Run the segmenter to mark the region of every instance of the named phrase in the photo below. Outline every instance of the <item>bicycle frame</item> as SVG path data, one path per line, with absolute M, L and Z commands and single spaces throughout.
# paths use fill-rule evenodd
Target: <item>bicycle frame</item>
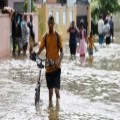
M 37 107 L 39 104 L 40 98 L 40 94 L 41 80 L 41 71 L 44 67 L 43 63 L 41 62 L 46 61 L 48 62 L 48 66 L 50 66 L 54 65 L 55 62 L 50 59 L 42 59 L 35 55 L 32 56 L 31 54 L 30 59 L 37 62 L 38 69 L 39 67 L 40 69 L 39 74 L 39 78 L 38 78 L 35 90 L 35 106 Z
M 35 105 L 36 107 L 38 103 L 39 105 L 40 98 L 40 94 L 41 80 L 41 71 L 44 67 L 42 63 L 42 59 L 39 58 L 40 62 L 39 64 L 37 61 L 37 65 L 40 69 L 39 74 L 39 78 L 38 78 L 35 90 Z
M 40 101 L 40 93 L 41 81 L 40 82 L 41 78 L 41 69 L 39 72 L 39 78 L 36 85 L 35 92 L 35 106 L 38 104 L 36 103 Z

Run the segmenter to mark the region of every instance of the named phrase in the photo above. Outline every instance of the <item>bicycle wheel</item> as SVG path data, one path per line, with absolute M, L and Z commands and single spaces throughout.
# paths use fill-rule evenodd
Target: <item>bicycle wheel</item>
M 35 90 L 35 105 L 36 107 L 37 103 L 39 103 L 40 97 L 40 83 L 37 83 L 37 86 Z

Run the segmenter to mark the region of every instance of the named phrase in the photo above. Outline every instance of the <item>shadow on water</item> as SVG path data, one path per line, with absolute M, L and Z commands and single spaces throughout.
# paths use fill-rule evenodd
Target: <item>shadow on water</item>
M 40 117 L 40 119 L 44 120 L 48 119 L 46 120 L 61 120 L 60 117 L 59 113 L 60 111 L 60 106 L 59 102 L 56 102 L 55 106 L 53 103 L 49 103 L 46 109 L 46 106 L 44 109 L 44 104 L 41 102 L 37 107 L 36 111 L 36 115 Z
M 60 108 L 59 102 L 56 102 L 56 105 L 54 107 L 53 103 L 50 103 L 48 107 L 48 120 L 60 120 L 59 116 L 60 118 L 59 114 Z

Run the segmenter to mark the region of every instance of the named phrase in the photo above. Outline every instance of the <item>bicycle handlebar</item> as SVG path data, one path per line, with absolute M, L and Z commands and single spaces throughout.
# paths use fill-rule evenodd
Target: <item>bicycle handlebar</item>
M 30 53 L 30 59 L 37 62 L 37 66 L 41 69 L 45 67 L 44 66 L 42 62 L 45 61 L 46 61 L 47 65 L 46 66 L 50 67 L 56 64 L 55 63 L 53 60 L 45 58 L 43 59 L 36 55 L 36 53 L 32 53 L 31 55 Z
M 43 59 L 37 56 L 36 57 L 37 66 L 41 69 L 45 67 L 44 66 L 42 62 L 46 60 L 47 59 Z M 38 58 L 39 61 L 37 61 Z
M 37 60 L 37 59 L 42 62 L 47 60 L 46 59 L 45 57 L 44 59 L 39 57 L 40 56 L 36 56 L 36 62 Z

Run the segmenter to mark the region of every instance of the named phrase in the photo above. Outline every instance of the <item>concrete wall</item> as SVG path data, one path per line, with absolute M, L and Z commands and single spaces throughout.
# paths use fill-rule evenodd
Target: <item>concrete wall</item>
M 114 15 L 113 16 L 114 25 L 114 29 L 117 31 L 120 31 L 120 12 L 119 12 Z
M 85 16 L 86 15 L 87 17 L 87 5 L 77 5 L 77 16 Z
M 43 35 L 47 28 L 47 24 L 46 11 L 46 5 L 41 5 L 43 6 L 39 6 L 38 11 L 38 15 L 39 23 L 38 27 L 39 35 L 39 42 L 41 40 Z
M 11 47 L 13 46 L 10 46 L 10 39 L 11 27 L 11 23 L 9 15 L 5 14 L 0 14 L 0 58 L 9 57 L 10 55 L 10 53 L 12 49 Z M 27 14 L 28 18 L 28 22 L 29 20 L 29 15 L 32 14 L 33 16 L 33 21 L 35 33 L 35 41 L 38 42 L 39 41 L 38 36 L 38 14 L 32 13 L 24 13 Z
M 9 15 L 5 15 L 4 13 L 4 15 L 0 14 L 0 58 L 9 57 L 10 55 L 10 20 Z

